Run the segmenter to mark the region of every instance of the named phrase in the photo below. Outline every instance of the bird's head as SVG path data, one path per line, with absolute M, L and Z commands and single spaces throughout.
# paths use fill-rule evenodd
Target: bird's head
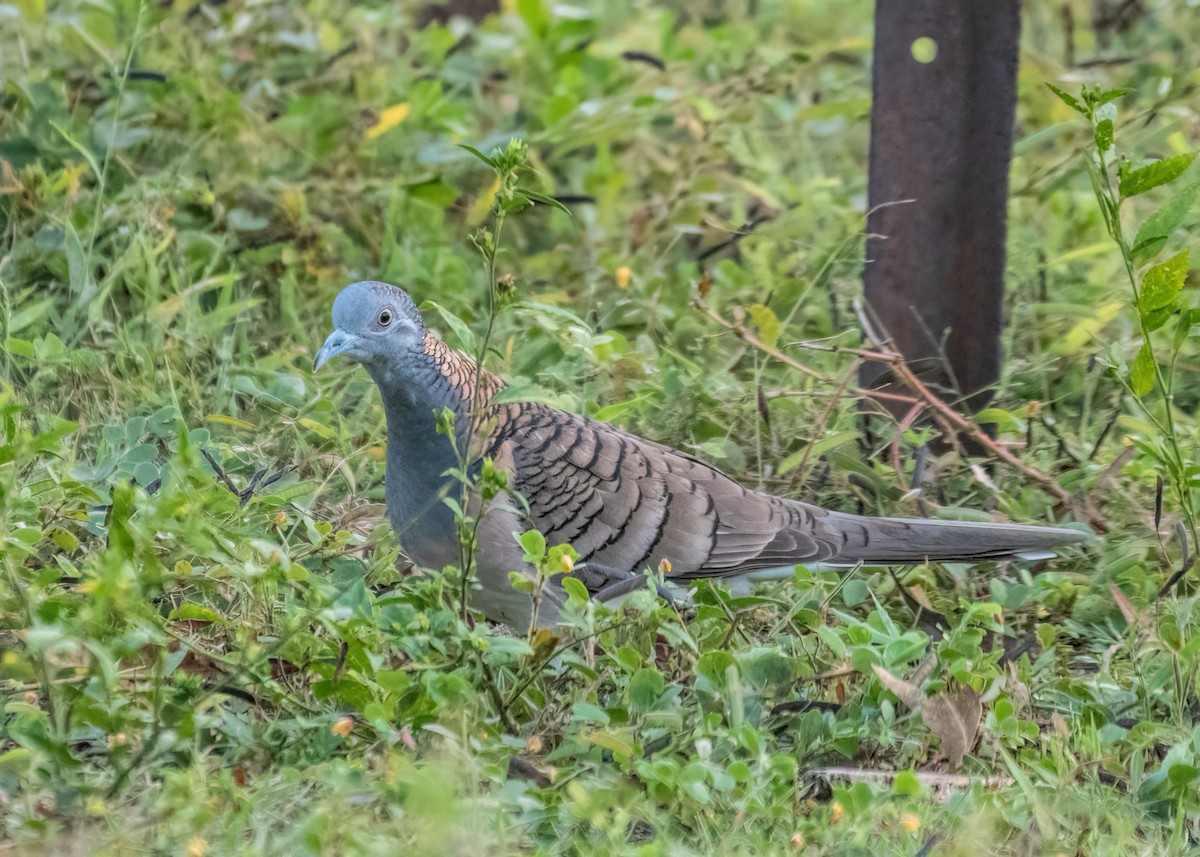
M 414 302 L 403 290 L 381 282 L 363 281 L 348 285 L 339 293 L 333 304 L 332 315 L 334 329 L 316 355 L 313 367 L 315 371 L 335 356 L 343 355 L 370 368 L 388 358 L 405 354 L 422 347 L 425 330 L 423 322 Z

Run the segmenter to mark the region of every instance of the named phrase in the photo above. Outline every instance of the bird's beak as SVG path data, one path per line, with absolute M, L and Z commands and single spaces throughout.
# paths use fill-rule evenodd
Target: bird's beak
M 313 367 L 314 372 L 321 368 L 324 364 L 337 355 L 353 348 L 359 342 L 359 337 L 345 332 L 336 328 L 329 336 L 315 356 Z

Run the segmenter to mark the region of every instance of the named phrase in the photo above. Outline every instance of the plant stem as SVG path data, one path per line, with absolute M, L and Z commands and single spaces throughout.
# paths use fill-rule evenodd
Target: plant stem
M 1190 491 L 1183 476 L 1185 469 L 1184 457 L 1181 450 L 1173 413 L 1173 392 L 1158 360 L 1153 359 L 1156 386 L 1161 390 L 1164 410 L 1161 420 L 1140 396 L 1130 391 L 1144 413 L 1164 436 L 1166 448 L 1172 459 L 1171 463 L 1174 474 L 1170 481 L 1181 511 L 1186 520 L 1193 545 L 1198 544 L 1197 524 Z M 1139 306 L 1140 294 L 1131 249 L 1125 236 L 1120 217 L 1121 198 L 1113 187 L 1110 167 L 1103 150 L 1097 147 L 1098 169 L 1093 171 L 1093 181 L 1111 236 L 1118 246 L 1134 300 L 1134 310 L 1144 342 L 1149 345 L 1151 332 L 1147 327 Z

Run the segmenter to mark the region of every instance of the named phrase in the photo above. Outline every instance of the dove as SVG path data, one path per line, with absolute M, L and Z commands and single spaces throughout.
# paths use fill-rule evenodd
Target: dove
M 477 517 L 474 607 L 491 620 L 525 630 L 531 626 L 555 628 L 567 596 L 555 577 L 537 599 L 514 587 L 510 572 L 533 579 L 517 537 L 531 528 L 541 532 L 549 545 L 570 543 L 580 556 L 570 573 L 604 602 L 646 586 L 646 570 L 663 572 L 663 584 L 682 587 L 699 578 L 758 579 L 791 576 L 796 566 L 844 567 L 1048 558 L 1054 548 L 1085 542 L 1091 536 L 1075 529 L 1017 524 L 858 516 L 746 488 L 695 456 L 623 431 L 609 424 L 538 403 L 492 402 L 505 383 L 430 333 L 409 294 L 379 281 L 348 284 L 336 297 L 332 310 L 333 330 L 314 358 L 314 372 L 337 355 L 361 364 L 379 388 L 387 425 L 385 496 L 388 515 L 403 552 L 418 566 L 436 570 L 461 562 L 455 514 L 443 499 L 459 497 L 460 485 L 448 472 L 460 466 L 458 451 L 472 449 L 476 468 L 484 456 L 507 474 L 507 491 L 485 503 L 475 496 L 467 510 Z M 454 438 L 436 430 L 437 415 L 448 408 L 454 415 Z

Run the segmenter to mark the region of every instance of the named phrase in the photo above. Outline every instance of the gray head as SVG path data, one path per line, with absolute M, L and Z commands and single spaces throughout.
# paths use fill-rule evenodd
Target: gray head
M 403 290 L 382 282 L 362 281 L 345 286 L 334 301 L 332 315 L 334 329 L 316 355 L 314 362 L 314 372 L 339 353 L 364 365 L 370 370 L 384 359 L 409 353 L 423 348 L 425 328 L 415 304 Z

